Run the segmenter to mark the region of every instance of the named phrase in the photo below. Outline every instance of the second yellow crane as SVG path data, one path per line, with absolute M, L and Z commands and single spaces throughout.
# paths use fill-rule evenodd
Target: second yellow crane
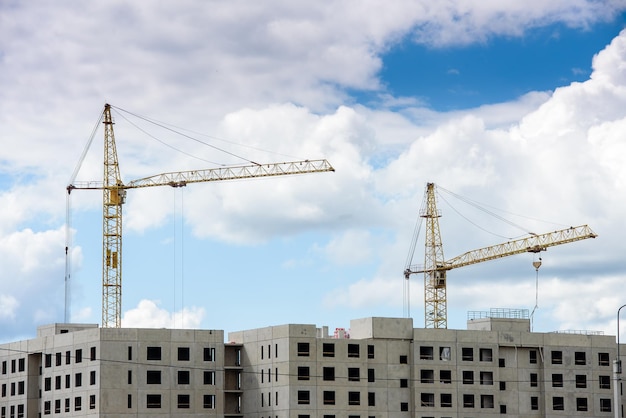
M 182 187 L 190 183 L 206 182 L 322 172 L 330 172 L 335 170 L 327 160 L 310 160 L 265 164 L 254 164 L 201 170 L 185 171 L 165 173 L 132 181 L 127 184 L 122 183 L 119 167 L 110 105 L 106 104 L 103 111 L 104 137 L 104 182 L 96 182 L 72 183 L 67 187 L 68 195 L 75 189 L 103 190 L 103 208 L 102 301 L 102 327 L 121 327 L 122 273 L 122 206 L 125 202 L 126 191 L 130 189 L 161 186 Z M 66 271 L 66 304 L 68 304 L 67 289 L 69 275 Z M 66 254 L 70 253 L 66 247 Z M 66 315 L 68 310 L 66 305 Z
M 439 225 L 440 211 L 436 208 L 435 183 L 428 183 L 426 189 L 421 217 L 426 219 L 425 248 L 425 261 L 423 266 L 415 266 L 407 265 L 404 271 L 404 275 L 407 284 L 411 274 L 424 273 L 424 294 L 425 328 L 447 328 L 447 271 L 453 269 L 526 252 L 537 253 L 544 251 L 549 247 L 597 237 L 588 225 L 583 225 L 541 234 L 532 234 L 523 238 L 492 246 L 470 251 L 448 260 L 444 258 L 443 248 Z M 405 293 L 405 298 L 409 298 L 408 289 Z M 415 249 L 415 242 L 411 248 Z M 405 304 L 410 304 L 406 299 Z

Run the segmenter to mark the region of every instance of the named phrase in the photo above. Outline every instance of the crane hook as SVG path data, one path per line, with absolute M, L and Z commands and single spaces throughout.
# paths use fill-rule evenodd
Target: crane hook
M 541 260 L 543 259 L 540 257 L 539 256 L 539 261 L 533 261 L 533 266 L 536 270 L 537 272 L 538 270 L 542 264 Z

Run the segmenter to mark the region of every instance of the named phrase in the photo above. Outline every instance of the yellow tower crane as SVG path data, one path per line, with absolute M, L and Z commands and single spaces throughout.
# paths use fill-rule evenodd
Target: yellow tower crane
M 583 225 L 541 234 L 531 234 L 526 237 L 504 243 L 470 251 L 448 260 L 444 259 L 442 241 L 439 226 L 440 211 L 436 208 L 435 183 L 427 183 L 423 207 L 420 216 L 426 219 L 425 246 L 425 261 L 423 266 L 415 266 L 407 265 L 404 271 L 404 276 L 407 284 L 411 274 L 424 273 L 424 294 L 425 328 L 447 328 L 447 271 L 453 269 L 526 252 L 535 253 L 545 251 L 550 247 L 597 237 L 588 225 Z M 408 306 L 409 291 L 405 291 L 405 299 Z M 411 249 L 415 248 L 414 242 Z
M 132 181 L 125 185 L 121 179 L 117 154 L 110 105 L 106 104 L 103 111 L 104 137 L 104 182 L 80 182 L 71 184 L 67 187 L 68 195 L 75 189 L 103 190 L 103 231 L 102 304 L 102 328 L 121 327 L 122 271 L 122 206 L 125 202 L 127 189 L 162 186 L 181 187 L 194 183 L 311 173 L 335 171 L 327 160 L 309 160 L 264 164 L 254 164 L 210 169 L 164 173 Z M 66 270 L 66 317 L 68 309 L 68 282 L 69 274 Z M 65 254 L 69 254 L 67 246 Z

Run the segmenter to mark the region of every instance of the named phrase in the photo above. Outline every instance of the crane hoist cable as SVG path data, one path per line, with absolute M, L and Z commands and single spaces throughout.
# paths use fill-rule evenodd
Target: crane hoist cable
M 72 189 L 69 185 L 67 188 L 66 201 L 65 240 L 65 269 L 64 292 L 64 322 L 67 323 L 71 321 L 71 265 L 72 261 L 71 254 L 72 242 L 71 193 Z M 98 130 L 99 127 L 104 117 L 104 113 L 101 113 L 80 156 L 77 164 L 72 174 L 68 183 L 70 186 L 74 183 Z

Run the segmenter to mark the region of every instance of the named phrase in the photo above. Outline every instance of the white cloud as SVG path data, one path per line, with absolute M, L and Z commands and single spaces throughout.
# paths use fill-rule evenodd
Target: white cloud
M 505 129 L 501 126 L 491 128 L 485 124 L 480 112 L 468 111 L 447 120 L 430 133 L 418 138 L 386 167 L 374 173 L 379 190 L 390 196 L 421 196 L 424 184 L 416 179 L 435 182 L 473 200 L 508 211 L 507 215 L 520 214 L 526 217 L 514 217 L 530 231 L 541 232 L 587 223 L 600 235 L 597 239 L 550 249 L 544 256 L 546 268 L 558 269 L 566 276 L 544 282 L 540 298 L 540 315 L 555 328 L 586 327 L 611 332 L 611 316 L 619 305 L 620 283 L 625 279 L 621 251 L 624 231 L 619 220 L 626 209 L 623 190 L 626 168 L 621 162 L 625 147 L 620 139 L 626 122 L 625 52 L 626 32 L 622 34 L 594 59 L 594 72 L 590 80 L 557 89 L 550 97 L 542 97 L 536 107 L 520 118 L 519 122 Z M 449 282 L 449 310 L 460 306 L 476 310 L 521 305 L 532 309 L 534 302 L 534 281 L 518 282 L 516 277 L 532 275 L 530 269 L 517 270 L 504 262 L 475 267 L 472 271 L 452 271 Z M 439 207 L 445 211 L 440 221 L 446 257 L 507 240 L 486 235 L 472 226 L 473 219 L 460 219 L 444 200 L 439 199 Z M 386 272 L 397 281 L 382 281 L 378 277 L 359 281 L 341 290 L 336 289 L 331 293 L 349 295 L 342 303 L 352 306 L 359 301 L 366 301 L 375 307 L 379 302 L 378 295 L 395 295 L 396 304 L 401 300 L 399 291 L 401 258 L 396 257 L 396 269 Z M 423 299 L 421 278 L 417 277 L 411 289 L 413 304 L 421 304 Z M 491 278 L 491 282 L 460 280 L 477 272 Z M 415 218 L 420 201 L 411 204 L 405 198 L 405 205 L 413 205 Z M 537 219 L 549 220 L 558 224 L 547 225 Z M 413 226 L 406 222 L 405 229 Z M 490 229 L 495 230 L 492 219 Z
M 345 264 L 362 264 L 372 261 L 373 250 L 371 247 L 371 239 L 369 231 L 361 230 L 347 230 L 342 235 L 330 240 L 324 249 L 326 256 L 336 264 L 340 265 Z
M 204 308 L 194 307 L 188 308 L 184 308 L 177 312 L 170 312 L 158 306 L 158 302 L 147 300 L 141 300 L 136 307 L 125 312 L 122 318 L 122 326 L 132 328 L 167 328 L 188 329 L 199 328 L 205 313 Z
M 19 307 L 19 302 L 13 295 L 8 295 L 0 294 L 0 318 L 10 319 L 14 319 L 16 315 L 17 308 Z
M 530 29 L 547 25 L 556 22 L 561 22 L 571 27 L 587 28 L 594 23 L 612 18 L 626 6 L 624 0 L 612 1 L 562 0 L 547 2 L 536 0 L 524 2 L 488 2 L 477 0 L 459 2 L 448 0 L 430 3 L 416 20 L 414 32 L 416 41 L 428 45 L 466 44 L 485 41 L 495 35 L 520 36 Z
M 402 293 L 402 282 L 398 280 L 385 277 L 377 277 L 372 280 L 360 280 L 349 285 L 347 289 L 335 289 L 327 293 L 323 302 L 324 307 L 331 308 L 336 308 L 340 306 L 347 306 L 353 308 L 364 308 L 381 305 L 392 306 L 398 306 L 398 302 L 402 302 L 399 297 Z
M 434 181 L 481 202 L 501 201 L 511 211 L 564 222 L 588 222 L 601 234 L 594 247 L 568 251 L 560 260 L 589 260 L 595 275 L 599 275 L 598 258 L 610 276 L 621 277 L 622 214 L 626 208 L 623 191 L 626 173 L 620 158 L 625 153 L 620 139 L 626 123 L 625 33 L 594 58 L 591 80 L 547 92 L 532 92 L 513 102 L 448 113 L 436 113 L 413 98 L 388 96 L 378 80 L 382 54 L 408 37 L 430 46 L 482 42 L 496 35 L 518 36 L 535 27 L 558 21 L 581 29 L 626 9 L 625 1 L 562 0 L 547 2 L 432 1 L 301 3 L 279 1 L 254 4 L 243 1 L 208 3 L 194 1 L 130 3 L 118 0 L 104 3 L 65 2 L 61 5 L 36 1 L 0 6 L 0 121 L 3 137 L 0 185 L 0 280 L 3 298 L 2 332 L 21 335 L 35 323 L 60 320 L 63 297 L 65 187 L 105 101 L 150 117 L 211 135 L 210 142 L 237 154 L 272 162 L 298 158 L 328 158 L 337 172 L 289 178 L 190 187 L 184 192 L 185 218 L 199 238 L 248 244 L 313 231 L 331 232 L 337 241 L 318 244 L 354 260 L 368 259 L 376 247 L 381 265 L 368 278 L 363 276 L 327 304 L 364 307 L 400 303 L 400 272 L 425 181 Z M 115 115 L 120 167 L 124 181 L 157 172 L 201 167 L 170 150 L 130 128 L 119 111 Z M 172 190 L 130 191 L 124 217 L 125 232 L 144 232 L 165 223 L 177 209 Z M 199 326 L 205 313 L 199 307 L 172 314 L 147 299 L 125 314 L 125 326 Z M 449 253 L 480 246 L 480 237 L 464 232 L 458 221 L 443 220 Z M 101 143 L 96 140 L 79 173 L 79 181 L 102 178 Z M 71 194 L 76 217 L 101 209 L 101 193 L 76 191 Z M 381 109 L 348 105 L 349 88 L 379 94 Z M 100 299 L 87 293 L 87 283 L 100 282 L 90 277 L 77 291 L 87 306 L 80 306 L 72 318 L 89 319 Z M 205 160 L 224 162 L 224 157 L 190 141 L 171 140 L 178 146 Z M 83 241 L 99 257 L 101 219 L 97 219 L 93 234 Z M 73 257 L 79 268 L 83 263 L 79 247 Z M 369 228 L 383 228 L 386 242 Z M 350 251 L 350 244 L 359 241 L 359 251 Z M 617 293 L 615 281 L 603 283 Z

